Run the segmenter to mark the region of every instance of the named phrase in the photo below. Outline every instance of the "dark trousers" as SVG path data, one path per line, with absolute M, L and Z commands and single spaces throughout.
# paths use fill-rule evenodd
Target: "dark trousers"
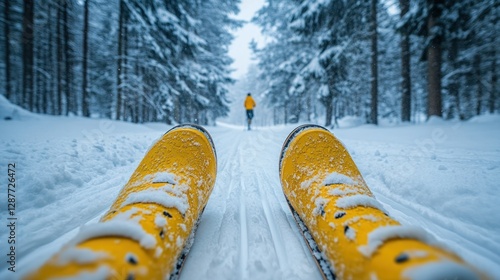
M 247 117 L 248 119 L 252 119 L 254 115 L 253 110 L 246 110 Z

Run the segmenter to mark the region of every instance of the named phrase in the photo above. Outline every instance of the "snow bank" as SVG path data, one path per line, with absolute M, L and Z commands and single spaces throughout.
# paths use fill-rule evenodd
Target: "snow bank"
M 338 123 L 340 128 L 351 128 L 361 126 L 366 124 L 366 119 L 361 117 L 351 116 L 346 116 L 342 118 L 337 120 Z
M 428 118 L 427 123 L 427 124 L 431 124 L 436 125 L 436 124 L 441 125 L 446 123 L 446 121 L 441 117 L 436 116 L 432 116 Z
M 106 211 L 116 197 L 122 186 L 126 184 L 151 143 L 166 131 L 156 131 L 140 125 L 101 119 L 91 119 L 75 117 L 60 117 L 36 115 L 38 119 L 25 119 L 10 121 L 0 121 L 0 166 L 6 166 L 10 163 L 16 163 L 16 194 L 19 198 L 19 202 L 16 206 L 16 213 L 19 218 L 18 225 L 22 230 L 17 232 L 17 238 L 22 241 L 16 247 L 17 253 L 24 257 L 37 248 L 49 243 L 56 237 L 71 231 Z M 0 231 L 0 239 L 7 238 L 8 231 Z M 0 188 L 0 197 L 6 193 L 6 188 Z M 5 248 L 0 248 L 0 253 L 4 254 Z M 0 263 L 0 270 L 6 265 Z
M 498 114 L 484 114 L 486 115 L 475 116 L 468 120 L 468 123 L 500 123 L 500 115 Z
M 40 117 L 39 116 L 28 111 L 24 109 L 17 105 L 13 104 L 2 95 L 0 95 L 0 121 L 7 120 L 24 120 L 37 119 Z

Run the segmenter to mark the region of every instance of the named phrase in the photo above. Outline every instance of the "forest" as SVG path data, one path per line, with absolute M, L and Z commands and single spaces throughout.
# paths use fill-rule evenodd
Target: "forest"
M 218 117 L 227 114 L 227 85 L 233 82 L 230 76 L 230 65 L 232 61 L 227 54 L 227 48 L 233 38 L 229 31 L 241 25 L 239 21 L 231 19 L 228 15 L 238 13 L 238 1 L 226 0 L 113 0 L 2 0 L 1 73 L 2 94 L 12 102 L 32 112 L 55 115 L 72 115 L 107 118 L 136 122 L 160 121 L 168 123 L 190 123 L 210 124 Z
M 498 76 L 497 63 L 500 2 L 493 0 L 384 0 L 267 0 L 251 21 L 260 26 L 268 42 L 263 46 L 251 43 L 256 64 L 245 78 L 265 104 L 273 124 L 313 121 L 321 117 L 321 124 L 335 126 L 338 119 L 348 116 L 358 117 L 373 125 L 384 119 L 400 122 L 418 122 L 433 116 L 449 119 L 465 120 L 477 115 L 499 112 Z M 231 76 L 231 58 L 228 54 L 234 31 L 245 23 L 234 18 L 239 11 L 239 1 L 223 0 L 23 0 L 1 0 L 0 71 L 1 93 L 12 102 L 33 112 L 54 115 L 71 115 L 108 118 L 133 122 L 150 122 L 214 124 L 216 119 L 227 115 L 229 110 L 228 88 L 236 81 Z

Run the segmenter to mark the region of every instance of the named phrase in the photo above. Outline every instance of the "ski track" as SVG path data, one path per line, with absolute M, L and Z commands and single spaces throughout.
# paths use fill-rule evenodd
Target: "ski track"
M 287 135 L 294 127 L 275 127 L 246 131 L 241 128 L 219 126 L 207 127 L 213 138 L 217 153 L 218 163 L 217 180 L 200 222 L 192 248 L 186 259 L 180 279 L 322 279 L 314 261 L 293 217 L 281 189 L 279 178 L 278 163 L 281 146 Z M 413 152 L 411 145 L 358 140 L 340 136 L 344 141 L 374 194 L 387 208 L 391 215 L 403 223 L 420 225 L 467 260 L 494 275 L 500 275 L 499 239 L 491 231 L 469 222 L 472 216 L 464 216 L 465 220 L 449 217 L 444 213 L 440 213 L 413 198 L 410 194 L 397 192 L 398 185 L 407 183 L 404 178 L 397 178 L 401 168 L 398 164 L 410 155 L 412 162 L 418 165 L 428 163 L 430 157 L 432 165 L 422 172 L 451 172 L 456 165 L 461 170 L 468 170 L 462 166 L 473 166 L 472 170 L 485 170 L 483 172 L 498 172 L 500 149 L 493 153 L 480 153 L 476 151 L 436 149 L 429 154 Z M 95 205 L 82 213 L 77 220 L 51 228 L 53 240 L 37 238 L 25 242 L 26 249 L 33 252 L 20 257 L 19 268 L 38 266 L 78 232 L 78 223 L 95 223 L 107 210 L 110 203 L 102 202 L 113 198 L 138 163 L 138 159 L 100 174 L 85 184 L 86 188 L 75 192 L 74 197 L 79 198 L 78 193 L 93 185 L 92 190 L 102 190 L 99 196 L 100 206 Z M 73 204 L 68 196 L 63 205 L 72 205 L 70 213 L 79 213 L 75 209 L 90 201 L 75 200 Z M 54 209 L 53 215 L 61 215 L 61 221 L 68 221 L 67 215 L 55 210 L 60 202 L 48 205 Z M 10 148 L 7 153 L 18 154 L 21 162 L 26 155 Z M 420 182 L 407 182 L 417 188 L 428 183 L 424 180 Z M 123 144 L 137 145 L 137 141 L 123 140 Z M 146 151 L 144 144 L 133 149 Z M 144 139 L 150 141 L 153 135 L 149 133 Z M 115 178 L 109 178 L 109 174 L 122 174 Z M 439 180 L 439 176 L 431 174 L 432 178 Z M 3 277 L 4 273 L 0 273 L 0 279 L 8 279 Z M 347 131 L 334 131 L 342 134 Z
M 219 165 L 217 182 L 197 232 L 195 242 L 186 260 L 181 279 L 287 279 L 322 279 L 294 221 L 281 190 L 278 173 L 278 158 L 282 143 L 290 130 L 281 128 L 266 128 L 250 131 L 241 131 L 225 128 L 212 128 L 211 131 L 218 154 Z M 206 221 L 206 215 L 210 215 L 210 221 Z M 200 266 L 203 262 L 210 264 Z M 273 154 L 266 154 L 272 150 Z M 211 215 L 218 215 L 217 219 Z

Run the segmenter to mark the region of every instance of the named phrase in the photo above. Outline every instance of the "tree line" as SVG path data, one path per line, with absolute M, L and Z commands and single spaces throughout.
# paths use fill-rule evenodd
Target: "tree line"
M 434 0 L 403 0 L 395 1 L 361 0 L 268 0 L 253 19 L 270 39 L 269 43 L 260 48 L 253 44 L 253 49 L 260 69 L 255 82 L 260 88 L 268 106 L 274 108 L 274 123 L 285 123 L 312 120 L 318 116 L 326 116 L 325 126 L 335 125 L 338 118 L 353 116 L 364 118 L 368 123 L 377 124 L 381 117 L 402 122 L 417 121 L 433 116 L 464 120 L 480 114 L 498 112 L 499 107 L 497 62 L 498 58 L 500 2 L 492 0 L 466 0 L 456 1 Z
M 226 53 L 232 38 L 230 30 L 242 25 L 239 21 L 232 19 L 230 15 L 238 13 L 239 1 L 225 0 L 45 0 L 2 0 L 0 23 L 3 30 L 0 66 L 3 95 L 12 102 L 33 112 L 56 115 L 73 115 L 102 117 L 136 122 L 163 121 L 170 123 L 190 122 L 204 124 L 213 123 L 217 117 L 226 115 L 228 110 L 227 86 L 232 83 L 229 66 L 233 62 Z

